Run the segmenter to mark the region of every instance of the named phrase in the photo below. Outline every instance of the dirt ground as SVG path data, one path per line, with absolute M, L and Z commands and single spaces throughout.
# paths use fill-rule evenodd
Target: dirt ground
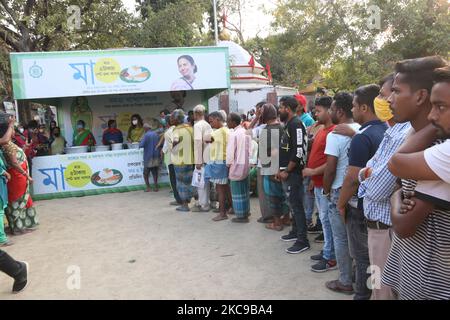
M 133 192 L 35 202 L 41 225 L 38 231 L 11 239 L 16 243 L 5 250 L 17 259 L 29 261 L 30 266 L 29 287 L 19 295 L 10 294 L 12 280 L 0 273 L 0 300 L 7 299 L 249 299 L 352 299 L 348 296 L 334 293 L 325 288 L 324 282 L 338 278 L 338 271 L 332 271 L 320 274 L 309 271 L 312 264 L 310 256 L 319 252 L 322 246 L 313 242 L 315 235 L 310 235 L 311 250 L 295 255 L 288 255 L 284 250 L 291 244 L 280 241 L 279 237 L 289 230 L 279 232 L 268 230 L 255 220 L 259 217 L 258 199 L 253 198 L 251 205 L 251 222 L 247 224 L 235 224 L 230 221 L 212 222 L 213 213 L 180 213 L 167 204 L 172 200 L 168 189 L 155 193 Z

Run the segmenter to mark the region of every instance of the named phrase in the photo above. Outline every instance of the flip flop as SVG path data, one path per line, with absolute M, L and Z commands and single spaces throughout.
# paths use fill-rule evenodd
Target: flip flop
M 264 219 L 265 218 L 261 217 L 257 219 L 257 222 L 266 224 L 267 223 L 272 223 L 273 221 L 273 219 L 272 218 L 268 218 Z
M 226 220 L 229 218 L 226 216 L 219 215 L 215 217 L 211 220 L 218 222 L 219 221 Z

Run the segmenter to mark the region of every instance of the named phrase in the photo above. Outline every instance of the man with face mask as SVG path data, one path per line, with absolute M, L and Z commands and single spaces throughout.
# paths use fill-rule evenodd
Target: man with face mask
M 359 178 L 360 185 L 358 191 L 358 197 L 364 199 L 363 202 L 364 213 L 367 220 L 368 242 L 369 257 L 371 266 L 376 266 L 382 271 L 386 262 L 391 245 L 391 229 L 392 223 L 390 217 L 391 208 L 390 203 L 390 199 L 396 187 L 396 177 L 389 172 L 387 165 L 391 157 L 404 141 L 411 128 L 410 122 L 400 123 L 396 124 L 390 106 L 388 99 L 390 95 L 394 78 L 392 74 L 380 82 L 381 87 L 380 94 L 374 101 L 375 112 L 378 118 L 383 121 L 387 121 L 391 127 L 385 132 L 384 137 L 375 155 L 370 159 L 365 168 L 360 171 Z M 371 300 L 385 300 L 394 299 L 390 288 L 383 285 L 381 287 L 372 289 Z

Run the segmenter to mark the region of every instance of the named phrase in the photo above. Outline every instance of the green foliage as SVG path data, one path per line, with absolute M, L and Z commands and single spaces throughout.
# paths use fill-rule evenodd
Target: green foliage
M 273 27 L 280 32 L 265 39 L 255 39 L 247 43 L 249 48 L 257 48 L 268 59 L 272 62 L 272 71 L 275 82 L 287 85 L 297 84 L 301 87 L 318 79 L 328 88 L 336 90 L 344 89 L 351 90 L 362 84 L 376 82 L 385 75 L 391 72 L 395 62 L 404 59 L 437 54 L 447 58 L 450 51 L 450 32 L 449 3 L 444 0 L 406 0 L 392 1 L 384 0 L 370 1 L 370 5 L 376 5 L 380 8 L 381 29 L 372 29 L 367 25 L 370 14 L 367 9 L 368 1 L 338 0 L 283 0 L 274 13 L 275 21 Z
M 124 10 L 122 0 L 61 0 L 57 1 L 41 0 L 37 1 L 29 0 L 16 0 L 12 1 L 0 0 L 0 82 L 2 94 L 11 95 L 10 78 L 10 68 L 8 56 L 9 52 L 49 51 L 92 49 L 101 49 L 127 46 L 129 41 L 127 34 L 136 24 L 133 17 Z M 77 5 L 80 9 L 80 29 L 70 30 L 69 25 L 69 19 L 73 13 L 67 10 L 70 5 Z
M 8 48 L 12 51 L 41 51 L 83 49 L 100 49 L 112 47 L 121 47 L 125 45 L 127 40 L 124 36 L 129 29 L 133 22 L 132 16 L 125 11 L 121 0 L 86 0 L 36 1 L 17 0 L 13 1 L 0 1 L 0 44 Z M 80 30 L 70 30 L 68 23 L 71 13 L 67 11 L 70 5 L 77 5 L 81 9 Z
M 203 15 L 208 11 L 208 0 L 197 1 L 195 0 L 178 0 L 165 3 L 164 7 L 158 7 L 157 11 L 153 6 L 147 6 L 147 17 L 138 23 L 138 29 L 133 30 L 130 34 L 131 45 L 138 47 L 163 47 L 194 46 L 202 42 L 206 36 L 202 33 L 203 21 Z

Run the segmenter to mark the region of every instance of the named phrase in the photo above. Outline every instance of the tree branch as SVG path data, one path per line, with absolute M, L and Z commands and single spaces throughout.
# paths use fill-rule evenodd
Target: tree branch
M 228 21 L 227 20 L 227 25 L 230 25 L 234 28 L 231 28 L 227 26 L 225 28 L 229 30 L 237 33 L 238 37 L 242 44 L 245 42 L 243 38 L 243 36 L 241 30 L 234 24 Z
M 354 40 L 352 37 L 352 32 L 345 22 L 340 13 L 337 7 L 335 2 L 333 0 L 332 5 L 333 9 L 338 17 L 339 17 L 341 21 L 343 26 L 347 31 L 347 37 L 349 40 L 351 48 L 352 61 L 352 65 L 353 65 L 355 57 L 353 56 L 355 55 Z
M 7 28 L 3 26 L 0 26 L 0 34 L 1 40 L 9 46 L 15 51 L 21 51 L 20 48 L 20 44 L 18 39 L 14 39 L 14 37 L 10 35 L 18 35 Z
M 0 0 L 0 4 L 2 5 L 4 9 L 13 20 L 17 27 L 18 29 L 22 24 L 22 23 L 11 8 L 8 5 L 7 1 L 5 0 Z

